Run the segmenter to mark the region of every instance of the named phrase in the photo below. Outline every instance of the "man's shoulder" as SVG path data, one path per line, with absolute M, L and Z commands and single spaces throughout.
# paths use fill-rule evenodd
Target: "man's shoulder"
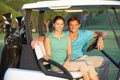
M 87 32 L 89 30 L 78 30 L 78 34 L 82 34 Z
M 64 32 L 64 34 L 69 35 L 69 30 L 67 30 L 62 32 Z
M 80 34 L 85 33 L 87 33 L 85 34 L 90 33 L 94 31 L 86 30 L 78 30 L 79 35 Z

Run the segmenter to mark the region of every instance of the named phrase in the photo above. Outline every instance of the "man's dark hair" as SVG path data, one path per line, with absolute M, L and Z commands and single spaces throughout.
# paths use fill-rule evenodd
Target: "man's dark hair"
M 68 26 L 70 22 L 71 21 L 77 21 L 80 25 L 80 19 L 78 17 L 74 16 L 73 16 L 69 18 L 67 22 Z

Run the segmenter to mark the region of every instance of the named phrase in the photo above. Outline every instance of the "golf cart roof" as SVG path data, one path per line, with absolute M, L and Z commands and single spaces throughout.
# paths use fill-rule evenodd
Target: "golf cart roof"
M 42 1 L 33 3 L 25 4 L 22 6 L 22 9 L 31 9 L 35 10 L 33 9 L 41 11 L 52 10 L 64 10 L 68 9 L 68 10 L 83 9 L 102 9 L 106 7 L 109 8 L 113 8 L 113 7 L 117 9 L 120 8 L 120 1 L 111 1 L 97 0 L 80 0 L 82 1 L 78 0 L 58 0 L 54 1 Z

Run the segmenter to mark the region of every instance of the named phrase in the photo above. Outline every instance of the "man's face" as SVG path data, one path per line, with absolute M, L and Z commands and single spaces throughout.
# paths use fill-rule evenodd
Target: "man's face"
M 74 21 L 70 21 L 69 26 L 70 32 L 74 33 L 78 32 L 80 25 L 75 19 Z

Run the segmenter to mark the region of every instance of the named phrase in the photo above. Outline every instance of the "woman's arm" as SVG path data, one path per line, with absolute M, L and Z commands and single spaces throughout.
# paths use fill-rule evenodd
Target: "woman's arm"
M 72 45 L 70 37 L 68 37 L 68 49 L 67 54 L 67 58 L 64 64 L 64 68 L 65 66 L 67 68 L 72 57 Z
M 45 44 L 46 57 L 45 55 L 44 59 L 49 60 L 51 57 L 51 49 L 50 44 L 50 40 L 47 36 L 45 39 L 44 46 Z
M 65 61 L 70 61 L 72 57 L 72 45 L 70 37 L 68 37 L 68 51 L 67 60 Z

